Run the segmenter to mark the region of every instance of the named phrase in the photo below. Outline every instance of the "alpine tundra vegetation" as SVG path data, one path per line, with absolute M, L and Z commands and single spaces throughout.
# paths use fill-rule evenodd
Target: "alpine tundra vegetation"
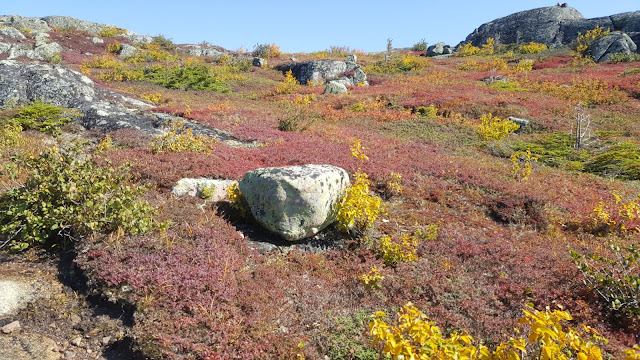
M 640 19 L 639 11 L 588 19 L 570 5 L 558 5 L 523 11 L 482 24 L 458 45 L 420 39 L 410 48 L 394 48 L 390 38 L 385 52 L 373 53 L 340 46 L 308 53 L 286 53 L 275 43 L 256 44 L 252 51 L 233 51 L 211 44 L 176 44 L 164 36 L 140 35 L 123 28 L 61 16 L 37 18 L 0 15 L 0 358 L 14 359 L 496 359 L 640 359 Z

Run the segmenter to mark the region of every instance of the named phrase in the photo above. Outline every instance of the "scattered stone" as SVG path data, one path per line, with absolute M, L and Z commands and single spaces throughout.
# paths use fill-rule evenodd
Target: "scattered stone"
M 6 325 L 1 328 L 0 329 L 4 334 L 10 334 L 16 331 L 20 330 L 21 326 L 19 321 L 14 321 Z
M 128 58 L 134 56 L 138 53 L 138 49 L 136 47 L 126 44 L 121 44 L 121 49 L 119 53 L 119 57 L 122 58 Z
M 366 81 L 366 75 L 355 61 L 358 57 L 355 55 L 348 55 L 345 61 L 333 60 L 319 60 L 288 64 L 282 65 L 275 68 L 283 72 L 291 70 L 294 77 L 302 84 L 306 84 L 309 82 L 340 80 L 343 84 L 354 85 L 363 81 L 357 81 L 364 78 L 364 84 L 369 85 Z
M 265 60 L 263 58 L 255 57 L 253 59 L 253 66 L 260 67 L 264 66 L 265 62 Z
M 94 37 L 91 39 L 94 44 L 103 44 L 104 42 L 104 40 L 102 38 L 98 37 Z
M 217 59 L 225 55 L 224 49 L 220 47 L 215 46 L 211 45 L 184 45 L 183 49 L 184 48 L 189 55 L 196 56 L 205 56 L 212 57 Z
M 344 94 L 348 93 L 348 91 L 347 87 L 343 83 L 336 81 L 330 81 L 326 86 L 324 92 L 324 94 Z
M 36 39 L 35 46 L 36 47 L 38 47 L 46 44 L 50 42 L 50 35 L 47 33 L 36 33 L 34 36 L 35 41 Z
M 521 131 L 525 128 L 531 125 L 531 120 L 527 119 L 510 116 L 510 117 L 507 118 L 521 127 L 515 132 L 519 132 Z
M 290 61 L 295 62 L 297 61 L 297 58 L 294 57 L 290 57 Z
M 72 326 L 75 326 L 79 324 L 82 320 L 80 316 L 76 314 L 72 314 L 70 317 L 70 321 Z
M 15 44 L 10 46 L 10 48 L 8 52 L 8 59 L 13 59 L 21 57 L 27 57 L 33 59 L 35 58 L 35 53 L 31 45 L 27 44 Z
M 247 201 L 254 217 L 258 223 L 268 230 L 290 241 L 294 241 L 315 235 L 335 220 L 335 213 L 334 209 L 349 181 L 349 177 L 345 170 L 331 165 L 304 165 L 286 167 L 257 169 L 246 173 L 239 183 L 239 187 Z
M 1 27 L 0 30 L 0 35 L 5 36 L 10 38 L 21 39 L 26 39 L 26 38 L 20 31 L 13 27 Z
M 44 44 L 35 48 L 34 53 L 34 57 L 39 60 L 44 61 L 48 61 L 54 56 L 59 53 L 63 50 L 62 46 L 57 43 L 53 42 L 54 43 L 50 43 Z
M 612 33 L 593 42 L 587 50 L 588 54 L 597 62 L 603 62 L 608 60 L 612 55 L 617 53 L 628 54 L 635 53 L 638 49 L 636 44 L 634 42 L 627 34 L 621 33 Z
M 73 345 L 77 347 L 80 347 L 82 343 L 82 339 L 83 340 L 81 336 L 78 336 L 74 338 L 69 342 Z
M 66 350 L 64 353 L 64 357 L 67 359 L 72 359 L 76 357 L 76 353 L 74 351 L 70 350 Z
M 10 44 L 0 42 L 0 54 L 3 54 L 7 52 L 11 49 L 12 45 Z
M 203 196 L 203 189 L 206 187 L 210 191 L 208 200 L 215 202 L 223 200 L 227 198 L 226 188 L 238 182 L 234 180 L 211 179 L 201 178 L 196 179 L 194 178 L 184 178 L 178 181 L 177 185 L 173 187 L 172 194 L 176 196 L 183 196 L 185 195 L 201 197 Z
M 20 334 L 4 336 L 0 337 L 0 359 L 23 360 L 31 360 L 35 359 L 42 360 L 58 360 L 62 355 L 58 350 L 55 342 L 51 339 L 38 334 L 26 334 L 22 333 Z
M 349 54 L 351 55 L 347 55 L 346 59 L 345 57 L 345 62 L 356 63 L 357 63 L 357 55 L 353 54 Z
M 353 78 L 353 82 L 355 85 L 364 84 L 368 84 L 367 81 L 367 77 L 363 70 L 361 68 L 357 68 L 354 73 Z
M 111 338 L 110 336 L 106 336 L 101 339 L 101 345 L 106 347 L 107 346 L 111 343 Z
M 24 279 L 17 278 L 3 279 L 0 277 L 0 296 L 0 315 L 5 315 L 13 313 L 24 306 L 29 302 L 34 299 L 36 295 L 33 289 L 28 282 Z

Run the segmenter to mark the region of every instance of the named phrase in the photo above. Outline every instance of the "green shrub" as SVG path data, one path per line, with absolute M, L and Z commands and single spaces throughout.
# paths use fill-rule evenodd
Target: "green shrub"
M 263 58 L 273 58 L 283 55 L 279 47 L 273 43 L 274 44 L 256 44 L 254 47 L 253 56 Z
M 207 90 L 225 93 L 232 91 L 224 81 L 219 80 L 212 74 L 208 65 L 200 64 L 169 68 L 161 66 L 154 66 L 145 70 L 144 79 L 154 84 L 160 85 L 170 89 L 193 90 Z
M 318 343 L 322 344 L 327 347 L 323 351 L 330 359 L 339 360 L 375 360 L 379 359 L 378 351 L 369 346 L 369 340 L 363 334 L 362 329 L 366 327 L 369 320 L 366 310 L 362 309 L 350 315 L 336 318 L 333 322 L 333 325 L 326 334 L 326 338 L 319 339 Z
M 428 47 L 428 44 L 424 38 L 418 42 L 413 45 L 412 50 L 415 51 L 426 51 Z
M 640 248 L 636 245 L 624 248 L 611 244 L 609 248 L 611 253 L 606 257 L 596 254 L 589 254 L 583 255 L 571 249 L 571 255 L 575 264 L 583 275 L 589 287 L 596 291 L 609 305 L 612 310 L 621 310 L 629 314 L 635 315 L 640 314 L 640 269 L 638 261 L 640 257 Z
M 37 100 L 20 109 L 17 114 L 10 119 L 11 123 L 21 126 L 24 130 L 33 129 L 53 135 L 57 135 L 61 134 L 60 127 L 70 122 L 73 117 L 82 115 L 77 111 L 55 106 L 56 105 L 46 104 L 39 100 Z
M 640 60 L 640 54 L 636 53 L 624 54 L 626 53 L 618 53 L 611 55 L 608 60 L 608 62 L 612 63 L 629 62 L 639 62 Z
M 171 39 L 167 38 L 164 35 L 160 34 L 152 37 L 152 40 L 151 44 L 158 45 L 166 50 L 170 50 L 168 51 L 174 50 L 176 46 L 175 45 Z
M 9 245 L 13 251 L 22 251 L 30 246 L 55 242 L 72 240 L 91 233 L 114 231 L 120 229 L 126 233 L 143 233 L 149 230 L 152 224 L 152 216 L 155 211 L 148 203 L 138 199 L 144 190 L 130 184 L 126 168 L 106 168 L 98 167 L 90 156 L 81 153 L 79 146 L 67 151 L 60 151 L 55 148 L 50 149 L 39 156 L 17 161 L 17 165 L 30 174 L 24 186 L 12 189 L 0 196 L 0 235 L 3 239 L 0 246 Z
M 603 152 L 592 157 L 585 165 L 585 171 L 603 176 L 608 176 L 621 179 L 630 180 L 636 180 L 640 179 L 640 146 L 629 142 L 624 142 L 614 146 Z

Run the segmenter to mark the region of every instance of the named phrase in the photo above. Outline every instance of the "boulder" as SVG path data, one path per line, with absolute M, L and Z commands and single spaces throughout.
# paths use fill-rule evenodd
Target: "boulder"
M 263 58 L 255 57 L 253 59 L 253 66 L 260 67 L 264 66 L 265 62 L 265 60 Z
M 104 42 L 104 40 L 102 38 L 98 37 L 92 37 L 91 39 L 94 44 L 103 44 Z
M 28 44 L 13 44 L 8 51 L 8 59 L 13 59 L 21 57 L 26 57 L 34 60 L 36 56 L 32 46 Z
M 0 104 L 15 104 L 28 103 L 38 99 L 46 103 L 71 108 L 78 108 L 84 115 L 79 121 L 86 129 L 101 128 L 106 131 L 110 131 L 122 128 L 130 128 L 140 130 L 150 134 L 159 134 L 162 121 L 156 118 L 150 118 L 143 115 L 143 111 L 152 106 L 148 104 L 107 90 L 97 88 L 92 80 L 80 73 L 60 65 L 56 65 L 32 63 L 24 63 L 13 60 L 0 61 Z
M 523 118 L 519 118 L 511 116 L 509 116 L 508 119 L 513 122 L 520 126 L 520 127 L 516 132 L 516 133 L 520 132 L 524 129 L 530 126 L 531 122 L 531 120 Z
M 176 196 L 185 196 L 185 195 L 197 197 L 203 197 L 203 190 L 205 187 L 210 191 L 208 200 L 214 201 L 215 202 L 224 200 L 227 196 L 226 189 L 236 183 L 238 181 L 233 180 L 198 178 L 183 178 L 173 187 L 172 194 Z
M 0 42 L 0 54 L 3 54 L 7 52 L 11 49 L 12 45 L 10 44 Z
M 435 56 L 444 54 L 445 43 L 444 42 L 440 42 L 435 44 L 428 47 L 427 50 L 427 56 Z
M 7 26 L 16 28 L 27 29 L 34 33 L 44 32 L 48 32 L 52 31 L 48 24 L 43 20 L 39 18 L 33 17 L 24 17 L 17 15 L 8 15 L 4 16 L 0 16 L 0 26 Z
M 222 48 L 209 45 L 185 45 L 184 48 L 186 52 L 190 55 L 195 56 L 207 56 L 215 58 L 220 58 L 225 53 Z
M 43 61 L 49 61 L 54 55 L 58 54 L 63 50 L 62 46 L 57 43 L 53 42 L 54 43 L 47 43 L 42 45 L 35 48 L 34 53 L 34 58 Z
M 138 53 L 138 49 L 136 47 L 126 44 L 121 44 L 121 49 L 119 53 L 119 57 L 122 58 L 128 58 L 134 56 Z
M 4 27 L 0 28 L 0 35 L 5 36 L 10 38 L 21 39 L 26 39 L 26 38 L 20 31 L 13 27 Z
M 349 183 L 349 178 L 346 170 L 330 165 L 304 165 L 276 168 L 264 168 L 247 172 L 239 183 L 239 188 L 249 204 L 251 212 L 258 223 L 268 230 L 291 242 L 313 236 L 330 224 L 335 221 L 335 207 Z
M 47 33 L 37 33 L 34 35 L 35 43 L 35 47 L 38 47 L 46 44 L 49 43 L 51 38 L 49 34 Z
M 347 89 L 346 85 L 338 81 L 330 81 L 326 86 L 324 92 L 324 94 L 344 94 L 348 93 L 348 89 Z
M 568 44 L 577 37 L 579 33 L 584 34 L 588 31 L 593 29 L 597 26 L 614 31 L 620 31 L 626 33 L 637 45 L 640 40 L 640 11 L 634 11 L 602 17 L 588 19 L 584 19 L 567 22 L 562 23 L 560 28 L 563 38 L 562 44 Z
M 443 49 L 443 54 L 441 55 L 449 55 L 453 54 L 453 50 L 449 45 L 445 45 Z
M 572 7 L 550 6 L 515 13 L 483 24 L 466 37 L 464 43 L 472 42 L 476 46 L 486 42 L 487 39 L 491 37 L 503 44 L 516 43 L 527 43 L 532 41 L 547 44 L 562 43 L 563 41 L 560 29 L 563 23 L 584 19 L 583 15 Z
M 287 64 L 276 67 L 276 69 L 285 72 L 291 70 L 294 77 L 302 84 L 321 81 L 326 82 L 334 80 L 339 80 L 350 85 L 364 82 L 366 86 L 366 75 L 362 70 L 360 66 L 356 63 L 357 55 L 348 55 L 345 61 L 333 60 L 319 60 L 303 62 L 299 63 Z
M 593 42 L 587 50 L 588 54 L 597 62 L 603 62 L 609 59 L 611 55 L 619 53 L 626 54 L 630 54 L 637 51 L 637 46 L 627 34 L 621 33 L 613 33 Z

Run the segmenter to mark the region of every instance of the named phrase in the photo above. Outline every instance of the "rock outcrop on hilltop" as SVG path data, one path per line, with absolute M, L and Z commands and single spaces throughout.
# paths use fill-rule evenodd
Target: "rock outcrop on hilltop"
M 485 42 L 490 36 L 504 44 L 535 42 L 558 46 L 567 44 L 574 40 L 579 32 L 583 34 L 597 26 L 608 28 L 612 31 L 620 31 L 625 33 L 635 42 L 640 41 L 640 11 L 623 13 L 599 18 L 587 19 L 577 10 L 568 6 L 557 5 L 518 12 L 483 24 L 468 35 L 463 43 L 471 42 L 477 45 Z

